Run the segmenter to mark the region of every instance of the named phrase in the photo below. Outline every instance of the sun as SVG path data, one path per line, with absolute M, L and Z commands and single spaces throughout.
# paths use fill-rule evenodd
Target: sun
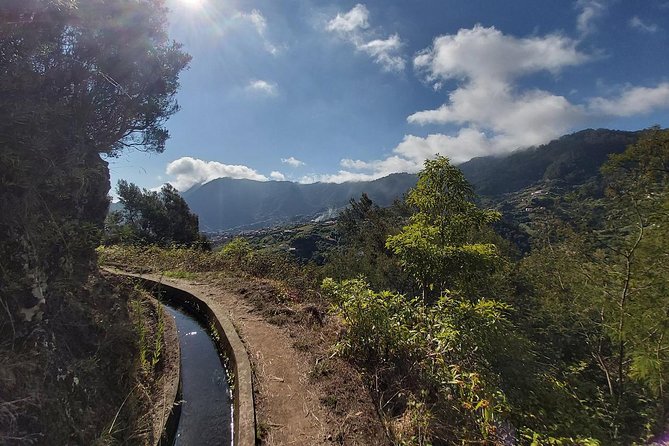
M 201 8 L 204 4 L 206 0 L 179 0 L 182 4 L 188 7 L 193 9 L 197 9 Z

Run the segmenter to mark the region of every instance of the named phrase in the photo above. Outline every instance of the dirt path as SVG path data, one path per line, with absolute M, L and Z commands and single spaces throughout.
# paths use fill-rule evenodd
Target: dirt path
M 218 302 L 228 309 L 229 316 L 236 328 L 249 354 L 255 374 L 255 393 L 258 428 L 263 438 L 263 443 L 269 445 L 331 445 L 338 437 L 339 426 L 333 425 L 333 418 L 323 406 L 321 402 L 324 396 L 321 387 L 309 379 L 310 372 L 313 368 L 308 355 L 294 347 L 295 342 L 288 329 L 268 322 L 246 298 L 221 286 L 198 281 L 165 278 L 164 281 L 192 288 Z

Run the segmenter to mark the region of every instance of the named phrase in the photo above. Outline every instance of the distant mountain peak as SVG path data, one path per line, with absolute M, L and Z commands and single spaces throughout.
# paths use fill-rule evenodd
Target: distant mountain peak
M 379 206 L 388 206 L 416 183 L 417 175 L 405 173 L 394 173 L 376 180 L 338 183 L 316 183 L 304 184 L 287 181 L 261 181 L 246 179 L 220 178 L 192 187 L 183 194 L 191 209 L 199 215 L 201 228 L 207 231 L 261 228 L 331 216 L 348 204 L 351 198 L 358 198 L 365 192 Z M 596 175 L 601 165 L 611 153 L 620 153 L 630 144 L 637 140 L 640 132 L 636 132 L 602 129 L 585 129 L 559 138 L 546 144 L 517 151 L 501 156 L 476 157 L 458 166 L 479 194 L 491 196 L 522 190 L 543 180 L 552 180 L 570 184 L 579 184 Z

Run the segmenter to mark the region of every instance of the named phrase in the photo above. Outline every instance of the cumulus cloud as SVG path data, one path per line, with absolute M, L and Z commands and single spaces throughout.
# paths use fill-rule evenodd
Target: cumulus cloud
M 449 157 L 455 164 L 464 162 L 474 157 L 507 153 L 520 148 L 543 144 L 574 129 L 603 118 L 629 116 L 645 113 L 664 107 L 669 107 L 669 82 L 652 87 L 627 86 L 613 96 L 589 98 L 582 103 L 574 103 L 563 96 L 544 90 L 525 86 L 521 80 L 530 75 L 543 72 L 555 75 L 568 68 L 586 63 L 593 58 L 578 49 L 578 40 L 558 34 L 522 38 L 506 35 L 492 27 L 475 26 L 471 29 L 462 29 L 455 34 L 436 37 L 432 46 L 418 53 L 414 60 L 415 69 L 437 91 L 455 83 L 447 95 L 447 102 L 435 109 L 417 111 L 408 117 L 408 122 L 419 125 L 443 125 L 455 129 L 451 134 L 433 133 L 426 136 L 406 135 L 385 159 L 368 161 L 345 158 L 340 163 L 342 168 L 337 174 L 305 177 L 303 181 L 328 181 L 335 182 L 368 180 L 381 177 L 393 172 L 416 172 L 422 168 L 424 160 L 439 154 Z M 583 2 L 591 6 L 597 2 Z
M 343 14 L 339 12 L 336 17 L 328 22 L 326 30 L 331 31 L 345 33 L 355 32 L 360 29 L 365 29 L 369 28 L 369 24 L 368 20 L 369 16 L 369 12 L 365 5 L 357 4 L 348 12 Z
M 298 167 L 305 165 L 306 164 L 302 161 L 297 159 L 292 156 L 288 158 L 281 158 L 281 162 L 295 168 Z
M 556 34 L 539 37 L 519 38 L 504 34 L 495 28 L 477 25 L 471 29 L 460 29 L 457 34 L 437 37 L 431 47 L 419 53 L 414 60 L 415 68 L 426 75 L 428 81 L 457 79 L 509 81 L 524 75 L 542 71 L 557 73 L 563 68 L 581 64 L 589 60 L 589 56 L 577 50 L 577 41 L 568 37 Z
M 441 84 L 450 80 L 457 80 L 461 83 L 448 94 L 448 102 L 436 109 L 416 112 L 407 118 L 411 124 L 454 124 L 462 127 L 455 136 L 434 134 L 425 138 L 408 137 L 394 150 L 404 156 L 421 158 L 438 153 L 451 157 L 455 162 L 464 161 L 474 156 L 506 152 L 514 149 L 543 143 L 562 134 L 584 118 L 585 112 L 582 106 L 572 104 L 562 96 L 538 89 L 521 90 L 517 82 L 521 77 L 540 72 L 558 73 L 564 68 L 585 63 L 591 58 L 577 49 L 577 41 L 558 34 L 522 38 L 506 35 L 493 27 L 488 28 L 478 25 L 471 29 L 461 29 L 454 35 L 441 36 L 435 39 L 432 46 L 416 56 L 414 64 L 418 72 L 423 74 L 428 82 Z
M 604 115 L 622 117 L 630 116 L 647 113 L 655 109 L 669 107 L 669 82 L 664 82 L 655 87 L 626 87 L 617 97 L 611 98 L 594 98 L 590 100 L 589 107 L 592 112 Z
M 186 190 L 196 184 L 204 183 L 212 180 L 218 178 L 226 177 L 240 179 L 248 179 L 262 181 L 267 181 L 268 178 L 249 167 L 242 165 L 228 165 L 213 161 L 206 161 L 190 157 L 183 157 L 168 163 L 166 170 L 167 174 L 176 178 L 170 183 L 177 189 L 181 191 Z
M 383 177 L 395 172 L 417 172 L 422 167 L 422 163 L 418 164 L 413 160 L 406 159 L 399 156 L 394 155 L 381 160 L 370 161 L 368 162 L 360 160 L 343 159 L 339 162 L 343 169 L 334 174 L 316 174 L 306 175 L 300 178 L 299 182 L 304 183 L 312 183 L 316 182 L 335 183 L 365 181 L 369 181 Z
M 233 18 L 238 20 L 245 21 L 251 24 L 261 39 L 265 48 L 270 54 L 275 55 L 279 52 L 279 48 L 275 45 L 266 37 L 267 23 L 266 19 L 259 10 L 253 9 L 250 13 L 244 12 L 237 12 Z
M 606 9 L 604 2 L 600 0 L 578 0 L 575 5 L 579 13 L 577 17 L 577 29 L 583 37 L 594 32 L 596 30 L 595 23 L 596 19 L 602 16 Z
M 353 44 L 357 51 L 363 52 L 369 56 L 386 71 L 393 72 L 402 72 L 406 65 L 406 61 L 401 52 L 403 44 L 398 34 L 394 34 L 386 38 L 374 38 L 376 31 L 370 30 L 369 19 L 369 10 L 362 4 L 358 4 L 346 13 L 339 13 L 327 23 L 326 30 L 337 34 L 341 38 Z
M 286 179 L 285 175 L 278 171 L 272 171 L 270 174 L 270 178 L 277 181 L 285 181 Z
M 646 22 L 637 16 L 635 16 L 630 19 L 629 24 L 630 27 L 639 31 L 651 34 L 658 32 L 660 29 L 658 25 Z
M 277 84 L 263 80 L 251 80 L 247 86 L 246 85 L 246 90 L 253 93 L 260 94 L 267 96 L 278 96 L 278 88 Z
M 431 134 L 426 137 L 422 137 L 411 135 L 406 135 L 401 143 L 396 147 L 394 151 L 405 159 L 409 159 L 413 161 L 415 170 L 420 169 L 424 160 L 439 154 L 447 156 L 455 163 L 460 163 L 477 156 L 483 156 L 489 154 L 493 144 L 485 134 L 478 130 L 470 128 L 462 128 L 455 135 L 435 134 Z
M 369 167 L 369 163 L 364 161 L 359 160 L 347 159 L 343 159 L 340 161 L 340 165 L 344 168 L 349 169 L 354 169 L 358 170 L 361 169 L 365 169 Z

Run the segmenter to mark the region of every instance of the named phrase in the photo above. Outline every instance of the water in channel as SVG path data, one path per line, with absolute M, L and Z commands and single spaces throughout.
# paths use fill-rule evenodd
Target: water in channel
M 175 318 L 178 331 L 181 352 L 182 394 L 181 413 L 174 441 L 174 446 L 195 446 L 232 445 L 232 403 L 231 394 L 227 379 L 227 372 L 222 363 L 215 345 L 206 329 L 194 318 L 180 309 L 165 305 L 166 311 Z

